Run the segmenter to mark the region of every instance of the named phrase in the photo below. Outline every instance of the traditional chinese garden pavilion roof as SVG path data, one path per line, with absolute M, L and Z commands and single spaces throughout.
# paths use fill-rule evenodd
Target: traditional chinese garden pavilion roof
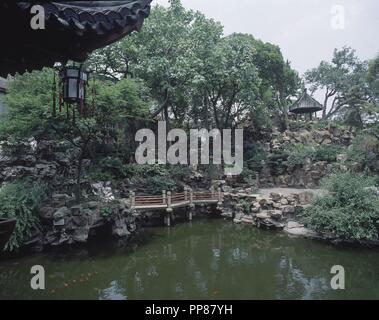
M 306 92 L 308 91 L 306 90 L 305 89 L 303 94 L 289 109 L 290 112 L 296 114 L 306 114 L 318 112 L 323 110 L 323 106 Z
M 121 1 L 43 1 L 39 2 L 45 8 L 45 30 L 33 30 L 30 26 L 32 16 L 30 12 L 32 5 L 39 4 L 35 1 L 31 2 L 5 1 L 0 3 L 0 39 L 1 43 L 0 58 L 0 75 L 5 77 L 16 72 L 22 73 L 28 70 L 39 69 L 45 66 L 53 66 L 55 62 L 65 62 L 69 60 L 83 62 L 93 50 L 106 46 L 141 28 L 144 20 L 149 14 L 151 0 L 125 0 Z

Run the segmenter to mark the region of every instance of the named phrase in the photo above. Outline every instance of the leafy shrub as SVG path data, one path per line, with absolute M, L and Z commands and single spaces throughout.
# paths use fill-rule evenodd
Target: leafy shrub
M 184 179 L 189 177 L 191 173 L 191 170 L 189 166 L 181 165 L 175 165 L 169 168 L 169 174 L 171 178 L 175 181 L 183 181 Z
M 305 165 L 304 164 L 306 159 L 309 158 L 313 159 L 315 151 L 314 147 L 310 146 L 311 145 L 297 144 L 293 144 L 288 146 L 287 146 L 285 151 L 289 156 L 287 162 L 288 166 L 292 168 Z
M 308 122 L 300 121 L 289 121 L 289 130 L 293 132 L 298 132 L 304 130 L 309 130 L 311 126 L 310 125 Z
M 153 176 L 146 178 L 144 182 L 144 187 L 147 193 L 152 194 L 161 194 L 162 190 L 173 190 L 175 187 L 175 181 L 170 178 L 171 177 L 165 176 Z
M 244 200 L 240 200 L 239 202 L 239 206 L 240 205 L 242 209 L 245 214 L 250 214 L 251 212 L 251 203 L 247 202 L 249 201 Z
M 315 148 L 315 151 L 313 156 L 313 160 L 318 161 L 336 162 L 337 158 L 337 155 L 341 153 L 343 148 L 339 145 L 331 144 L 329 145 L 320 145 L 319 147 Z
M 244 152 L 245 161 L 252 170 L 260 171 L 260 170 L 262 166 L 262 161 L 266 160 L 267 158 L 267 153 L 264 147 L 261 143 L 250 143 L 252 144 L 247 144 L 247 145 Z
M 154 176 L 167 176 L 168 174 L 167 166 L 158 164 L 150 165 L 129 164 L 124 166 L 124 171 L 127 176 L 149 177 Z
M 6 115 L 0 122 L 0 137 L 5 139 L 11 136 L 19 138 L 23 138 L 32 136 L 36 136 L 46 131 L 49 126 L 49 113 L 52 107 L 52 93 L 53 73 L 51 69 L 44 69 L 41 71 L 35 71 L 22 75 L 17 75 L 14 80 L 10 82 L 8 93 L 5 98 L 5 102 L 8 111 Z
M 22 245 L 24 238 L 40 227 L 39 210 L 40 205 L 46 193 L 46 186 L 36 182 L 32 183 L 33 182 L 18 180 L 3 187 L 0 191 L 0 218 L 14 218 L 17 220 L 15 232 L 14 232 L 5 248 L 11 251 L 18 248 Z
M 288 159 L 287 162 L 288 166 L 292 168 L 305 165 L 305 159 L 310 159 L 313 161 L 319 161 L 336 162 L 337 155 L 341 153 L 343 149 L 341 146 L 332 144 L 328 145 L 322 145 L 316 146 L 301 144 L 294 144 L 286 147 L 285 151 L 288 155 Z
M 369 134 L 359 134 L 353 141 L 348 153 L 348 162 L 354 162 L 362 164 L 364 168 L 374 172 L 379 170 L 378 166 L 379 156 L 379 141 L 377 137 L 373 135 Z
M 89 172 L 86 176 L 86 177 L 89 181 L 98 182 L 112 181 L 114 178 L 114 177 L 111 173 L 107 172 L 104 172 L 100 170 L 95 170 L 91 172 Z
M 312 229 L 319 232 L 332 234 L 335 237 L 347 240 L 372 240 L 378 238 L 379 224 L 379 197 L 369 188 L 374 186 L 375 182 L 374 178 L 368 177 L 348 172 L 333 175 L 323 181 L 322 186 L 328 193 L 315 199 L 310 207 L 305 210 L 302 217 L 303 222 Z
M 241 178 L 244 183 L 247 183 L 250 187 L 255 188 L 257 184 L 257 173 L 254 171 L 248 168 L 244 167 L 243 171 L 239 177 Z

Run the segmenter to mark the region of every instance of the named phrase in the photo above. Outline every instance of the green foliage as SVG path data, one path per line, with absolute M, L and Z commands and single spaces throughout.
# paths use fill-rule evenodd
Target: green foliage
M 294 168 L 299 166 L 303 166 L 305 163 L 306 159 L 312 159 L 315 153 L 315 151 L 314 147 L 310 145 L 298 144 L 292 144 L 287 146 L 286 147 L 285 152 L 287 153 L 289 157 L 288 158 L 287 163 L 289 167 Z
M 0 189 L 0 218 L 15 218 L 17 222 L 15 231 L 6 246 L 6 249 L 12 251 L 18 248 L 22 245 L 24 238 L 40 227 L 39 212 L 39 208 L 43 199 L 46 194 L 46 186 L 36 182 L 23 181 L 19 180 L 6 185 Z
M 336 162 L 337 155 L 341 153 L 343 151 L 343 147 L 339 145 L 331 144 L 329 145 L 321 145 L 315 148 L 315 151 L 313 156 L 313 160 L 318 161 L 326 161 L 330 163 L 335 162 Z
M 311 207 L 307 208 L 303 214 L 302 219 L 310 228 L 316 231 L 324 233 L 331 234 L 335 237 L 347 240 L 371 240 L 378 239 L 379 221 L 379 197 L 369 188 L 375 186 L 375 179 L 347 172 L 336 174 L 323 181 L 323 188 L 329 192 L 325 195 L 317 197 L 313 202 Z
M 147 193 L 152 194 L 161 194 L 162 190 L 174 190 L 176 186 L 175 182 L 171 177 L 167 176 L 152 176 L 145 178 L 143 186 Z
M 245 162 L 251 170 L 258 171 L 261 169 L 262 165 L 262 161 L 266 160 L 267 158 L 267 153 L 264 147 L 261 143 L 246 143 L 245 148 L 244 154 Z
M 285 152 L 288 154 L 288 158 L 287 162 L 288 166 L 293 168 L 305 165 L 305 160 L 309 159 L 314 162 L 323 161 L 330 162 L 328 163 L 336 162 L 337 155 L 343 151 L 343 147 L 339 145 L 332 144 L 328 145 L 319 145 L 303 144 L 299 143 L 297 144 L 293 144 L 286 146 Z
M 242 209 L 245 214 L 250 214 L 251 212 L 251 205 L 252 207 L 251 203 L 247 201 L 242 199 L 242 200 L 239 201 L 239 205 L 240 205 Z
M 52 100 L 53 70 L 45 68 L 41 71 L 35 71 L 22 75 L 17 75 L 14 80 L 9 83 L 8 93 L 5 97 L 5 103 L 8 109 L 8 113 L 0 120 L 0 138 L 5 139 L 11 136 L 18 138 L 23 138 L 38 135 L 49 129 L 50 114 L 52 110 Z
M 154 115 L 162 113 L 166 121 L 175 124 L 218 129 L 237 126 L 249 118 L 254 120 L 257 126 L 269 126 L 269 109 L 274 110 L 287 105 L 288 98 L 296 92 L 299 84 L 299 78 L 297 74 L 284 59 L 278 46 L 256 40 L 251 35 L 237 34 L 223 37 L 223 28 L 221 24 L 205 17 L 199 12 L 185 9 L 179 0 L 170 1 L 170 7 L 155 6 L 141 31 L 130 36 L 115 44 L 95 52 L 89 60 L 89 65 L 104 77 L 116 81 L 124 78 L 131 74 L 136 78 L 143 79 L 151 90 L 151 94 L 157 105 L 154 111 Z
M 240 179 L 241 179 L 246 183 L 252 188 L 256 188 L 257 182 L 257 176 L 256 171 L 250 169 L 245 167 L 243 170 L 242 174 L 240 175 Z
M 96 169 L 96 170 L 88 172 L 85 177 L 90 181 L 95 182 L 100 182 L 113 181 L 114 177 L 114 175 L 113 174 L 108 172 L 104 172 L 100 169 Z
M 379 171 L 379 139 L 375 135 L 362 133 L 356 137 L 353 141 L 351 146 L 348 152 L 348 161 L 351 163 L 358 163 L 362 165 L 364 169 L 370 171 L 375 172 Z
M 325 95 L 323 115 L 323 119 L 331 118 L 335 116 L 339 116 L 345 120 L 345 123 L 359 127 L 363 126 L 365 116 L 371 111 L 371 101 L 375 100 L 375 90 L 371 89 L 376 87 L 376 82 L 374 79 L 377 71 L 375 61 L 371 62 L 371 67 L 369 67 L 367 61 L 360 61 L 356 54 L 356 51 L 349 47 L 345 47 L 340 50 L 336 49 L 334 51 L 333 58 L 331 62 L 322 61 L 318 67 L 307 71 L 305 74 L 306 81 L 311 85 L 311 92 L 321 89 L 325 91 Z M 329 103 L 332 99 L 333 103 Z
M 147 165 L 131 164 L 127 164 L 129 165 L 125 165 L 124 169 L 127 175 L 128 176 L 132 177 L 133 176 L 143 177 L 156 176 L 164 176 L 168 175 L 167 167 L 163 165 L 153 164 L 155 165 Z
M 298 132 L 304 130 L 309 130 L 310 128 L 310 124 L 308 122 L 302 121 L 289 121 L 288 126 L 290 131 L 294 132 Z
M 188 175 L 189 170 L 188 166 L 187 168 L 179 166 L 168 167 L 164 165 L 144 165 L 130 164 L 124 166 L 125 171 L 127 176 L 132 178 L 136 185 L 141 188 L 147 193 L 152 194 L 160 194 L 164 190 L 168 191 L 176 189 L 178 182 Z

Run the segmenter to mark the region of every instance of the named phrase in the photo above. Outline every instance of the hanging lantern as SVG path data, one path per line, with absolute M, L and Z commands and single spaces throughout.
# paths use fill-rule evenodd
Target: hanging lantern
M 69 66 L 63 68 L 60 72 L 60 76 L 63 86 L 63 92 L 62 97 L 64 102 L 68 103 L 72 103 L 83 104 L 85 97 L 85 90 L 86 84 L 88 80 L 88 73 L 80 67 L 73 66 Z

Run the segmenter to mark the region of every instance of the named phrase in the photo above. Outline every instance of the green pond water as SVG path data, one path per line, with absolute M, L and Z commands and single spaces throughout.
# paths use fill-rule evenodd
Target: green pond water
M 178 225 L 171 229 L 163 228 L 148 229 L 143 233 L 143 237 L 131 245 L 122 241 L 102 242 L 82 248 L 32 255 L 20 258 L 0 259 L 0 299 L 258 299 L 379 299 L 379 250 L 375 249 L 335 246 L 311 240 L 290 237 L 283 233 L 259 230 L 250 226 L 235 225 L 221 220 L 202 220 L 188 224 Z M 343 265 L 346 272 L 346 291 L 332 291 L 330 284 L 331 276 L 330 271 L 333 265 Z M 33 265 L 43 265 L 46 272 L 46 290 L 33 291 L 30 286 L 31 275 L 30 270 Z

